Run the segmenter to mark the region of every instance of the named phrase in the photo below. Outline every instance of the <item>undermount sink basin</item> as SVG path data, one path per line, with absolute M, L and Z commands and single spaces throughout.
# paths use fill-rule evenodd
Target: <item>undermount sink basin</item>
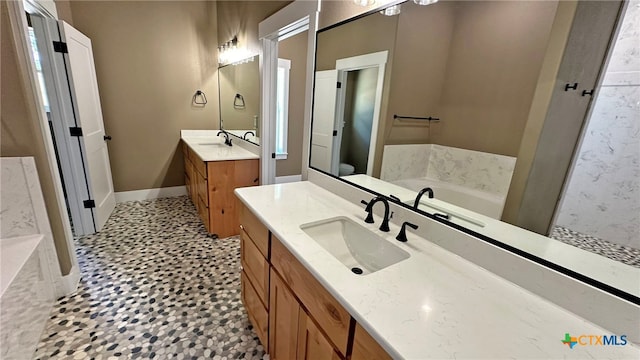
M 338 217 L 301 225 L 302 230 L 354 273 L 364 275 L 378 271 L 410 257 L 410 254 L 359 224 L 345 217 Z

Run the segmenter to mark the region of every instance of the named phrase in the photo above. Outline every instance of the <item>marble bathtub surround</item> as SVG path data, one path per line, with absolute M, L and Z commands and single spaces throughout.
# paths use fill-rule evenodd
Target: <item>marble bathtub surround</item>
M 0 357 L 4 359 L 18 359 L 34 351 L 55 297 L 63 294 L 62 275 L 60 269 L 34 159 L 30 157 L 22 158 L 0 158 L 0 250 L 1 254 L 0 329 Z
M 242 160 L 249 159 L 259 159 L 258 153 L 253 148 L 260 148 L 251 144 L 246 145 L 241 143 L 247 143 L 242 141 L 233 142 L 233 146 L 228 146 L 224 144 L 224 140 L 222 136 L 217 136 L 218 130 L 181 130 L 181 138 L 204 162 L 213 161 Z
M 506 197 L 515 165 L 516 158 L 512 157 L 457 148 L 433 144 L 413 144 L 409 145 L 385 145 L 384 149 L 380 179 L 387 181 L 416 178 L 426 178 L 447 183 L 450 183 L 504 197 Z
M 637 218 L 640 213 L 640 143 L 640 51 L 640 2 L 634 0 L 628 4 L 619 33 L 591 114 L 570 179 L 562 200 L 556 225 L 579 233 L 606 240 L 622 246 L 640 250 L 640 223 Z
M 399 230 L 398 221 L 414 221 L 414 215 L 392 204 L 396 213 L 389 233 L 380 232 L 377 228 L 381 218 L 376 216 L 376 224 L 366 227 L 409 253 L 409 258 L 367 276 L 359 276 L 354 274 L 300 229 L 300 225 L 344 215 L 357 223 L 365 224 L 363 208 L 310 182 L 293 183 L 237 189 L 236 194 L 281 241 L 284 245 L 391 355 L 398 358 L 521 358 L 533 358 L 640 357 L 640 350 L 633 346 L 610 348 L 583 347 L 570 350 L 559 341 L 567 331 L 578 333 L 611 333 L 586 320 L 434 244 L 431 238 L 423 238 L 424 234 L 437 237 L 442 236 L 444 225 L 425 224 L 425 218 L 416 217 L 420 227 L 417 232 L 408 234 L 408 243 L 400 243 L 393 239 Z M 351 196 L 361 197 L 362 193 L 345 184 L 341 184 L 350 188 Z M 454 235 L 449 228 L 447 237 L 468 235 L 462 234 Z M 504 341 L 504 336 L 510 336 L 510 341 Z
M 2 273 L 2 290 L 0 296 L 0 359 L 26 359 L 34 352 L 46 323 L 54 300 L 54 290 L 51 278 L 44 265 L 46 254 L 42 235 L 28 235 L 19 237 L 0 239 L 0 249 L 2 260 L 0 264 Z

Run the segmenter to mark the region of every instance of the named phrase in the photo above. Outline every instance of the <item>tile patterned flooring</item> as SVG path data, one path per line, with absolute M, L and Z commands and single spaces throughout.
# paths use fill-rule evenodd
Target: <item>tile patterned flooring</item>
M 207 234 L 190 200 L 185 196 L 148 201 L 119 203 L 101 233 L 77 239 L 76 246 L 82 277 L 78 291 L 72 295 L 63 297 L 56 301 L 34 357 L 40 359 L 140 359 L 145 358 L 168 359 L 259 359 L 264 356 L 264 350 L 250 324 L 240 298 L 240 259 L 238 238 L 217 239 Z
M 577 232 L 561 226 L 554 226 L 550 237 L 576 247 L 598 254 L 634 267 L 640 268 L 640 249 L 630 247 L 617 244 L 595 237 Z

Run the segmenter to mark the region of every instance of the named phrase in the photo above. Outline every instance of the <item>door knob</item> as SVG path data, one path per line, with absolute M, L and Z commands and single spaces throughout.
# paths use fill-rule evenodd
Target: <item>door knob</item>
M 105 141 L 109 141 L 112 140 L 112 137 L 108 135 L 104 135 L 106 136 L 103 136 L 103 138 Z

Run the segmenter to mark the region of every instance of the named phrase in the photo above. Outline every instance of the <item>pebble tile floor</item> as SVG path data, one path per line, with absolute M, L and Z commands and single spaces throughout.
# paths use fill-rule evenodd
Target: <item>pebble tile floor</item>
M 640 269 L 640 249 L 636 249 L 631 247 L 621 245 L 614 243 L 595 237 L 577 232 L 567 228 L 559 226 L 555 226 L 552 231 L 550 237 L 585 250 L 601 255 Z
M 76 248 L 82 276 L 78 291 L 71 295 L 57 299 L 34 356 L 37 359 L 139 359 L 145 358 L 166 359 L 262 359 L 264 350 L 250 324 L 240 298 L 240 258 L 239 241 L 237 237 L 218 239 L 207 234 L 190 200 L 186 196 L 139 202 L 119 203 L 101 233 L 76 239 Z

